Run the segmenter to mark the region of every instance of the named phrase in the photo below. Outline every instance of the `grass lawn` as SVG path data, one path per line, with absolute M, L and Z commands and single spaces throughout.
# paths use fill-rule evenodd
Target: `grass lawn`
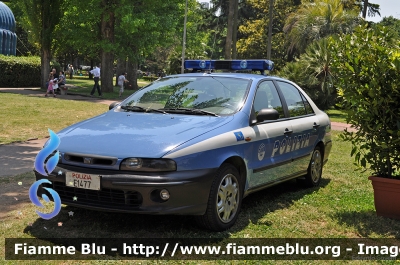
M 331 121 L 336 122 L 348 123 L 346 121 L 347 114 L 345 110 L 340 110 L 333 109 L 326 111 Z
M 51 97 L 47 98 L 31 97 L 22 95 L 7 93 L 0 93 L 0 102 L 4 102 L 0 106 L 0 144 L 5 144 L 17 141 L 22 141 L 34 138 L 43 138 L 50 135 L 48 133 L 48 128 L 56 132 L 74 123 L 97 115 L 103 113 L 108 110 L 108 106 L 104 104 L 86 102 L 70 100 L 63 100 Z
M 350 156 L 351 145 L 339 139 L 339 132 L 333 132 L 333 148 L 328 162 L 324 168 L 322 181 L 319 188 L 305 188 L 294 180 L 253 194 L 244 199 L 237 223 L 230 230 L 223 232 L 210 232 L 197 228 L 191 216 L 158 216 L 99 212 L 63 206 L 59 215 L 50 220 L 39 219 L 35 212 L 37 208 L 26 199 L 27 190 L 34 181 L 33 172 L 6 179 L 0 179 L 0 193 L 10 198 L 11 205 L 0 216 L 0 235 L 4 238 L 41 238 L 52 243 L 52 238 L 82 238 L 87 237 L 102 238 L 219 238 L 222 242 L 229 238 L 396 238 L 400 237 L 400 222 L 376 216 L 371 183 L 367 178 L 369 174 L 357 171 Z M 273 264 L 277 261 L 184 261 L 180 260 L 170 261 L 159 261 L 149 260 L 141 263 L 148 264 Z M 286 264 L 343 264 L 343 261 L 293 261 L 285 260 L 277 263 Z M 18 264 L 59 264 L 59 261 L 43 261 L 32 263 L 19 262 Z M 105 261 L 80 261 L 80 263 L 111 264 L 111 260 Z M 4 241 L 0 241 L 0 256 L 4 256 Z M 364 261 L 345 262 L 353 264 L 365 264 Z M 11 261 L 0 261 L 1 264 L 16 264 Z M 65 261 L 61 264 L 76 264 L 76 261 Z M 381 264 L 383 261 L 370 261 L 370 264 Z M 67 213 L 72 210 L 74 214 L 71 219 Z M 117 263 L 126 264 L 130 261 L 118 261 Z M 20 197 L 16 201 L 11 197 Z M 58 222 L 62 222 L 62 226 L 57 226 Z M 102 257 L 110 260 L 114 257 Z
M 90 95 L 91 91 L 93 87 L 94 83 L 93 79 L 88 79 L 88 77 L 86 76 L 74 76 L 73 80 L 67 78 L 67 84 L 69 84 L 75 86 L 71 88 L 70 87 L 69 92 L 74 93 L 88 95 Z M 119 86 L 115 86 L 113 89 L 113 92 L 103 92 L 103 98 L 108 99 L 119 99 Z M 143 80 L 138 80 L 138 87 L 142 87 L 150 83 L 150 82 Z M 123 94 L 125 97 L 133 93 L 134 91 L 135 90 L 131 90 L 125 89 L 124 94 Z M 94 96 L 98 96 L 98 94 L 97 89 L 94 94 Z M 113 82 L 115 83 L 115 78 L 114 76 Z M 100 82 L 100 87 L 101 85 L 101 80 Z

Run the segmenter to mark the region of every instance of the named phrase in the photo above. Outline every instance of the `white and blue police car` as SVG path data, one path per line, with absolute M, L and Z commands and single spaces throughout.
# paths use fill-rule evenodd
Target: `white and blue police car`
M 110 107 L 108 112 L 63 129 L 57 134 L 61 141 L 59 147 L 60 159 L 56 168 L 46 178 L 36 171 L 36 179 L 48 178 L 52 183 L 50 187 L 57 191 L 63 204 L 99 210 L 151 214 L 174 214 L 195 215 L 198 223 L 211 230 L 219 231 L 227 229 L 234 224 L 240 211 L 242 199 L 251 193 L 294 178 L 304 178 L 308 186 L 316 186 L 320 183 L 323 165 L 327 162 L 332 145 L 330 132 L 331 128 L 328 116 L 315 105 L 307 94 L 294 83 L 281 78 L 265 75 L 264 70 L 272 70 L 273 62 L 266 60 L 248 60 L 214 61 L 190 60 L 185 62 L 185 69 L 191 69 L 192 73 L 164 77 L 139 90 L 123 101 Z M 238 73 L 238 70 L 261 71 L 262 74 Z M 217 73 L 218 68 L 232 71 Z

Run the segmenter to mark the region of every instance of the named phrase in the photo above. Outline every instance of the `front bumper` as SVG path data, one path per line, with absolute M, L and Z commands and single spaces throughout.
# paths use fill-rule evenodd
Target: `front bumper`
M 43 179 L 49 179 L 53 184 L 44 184 L 38 191 L 39 196 L 44 193 L 51 199 L 51 195 L 42 187 L 52 188 L 59 194 L 62 203 L 67 205 L 97 210 L 116 212 L 123 212 L 153 214 L 174 214 L 201 215 L 205 213 L 209 196 L 210 189 L 217 169 L 204 169 L 198 170 L 155 173 L 132 172 L 108 170 L 101 170 L 72 166 L 63 164 L 59 164 L 50 175 L 46 177 L 35 171 L 36 180 Z M 66 181 L 66 172 L 76 172 L 90 174 L 100 175 L 100 190 L 93 190 L 70 187 L 65 185 Z M 170 194 L 170 198 L 166 202 L 161 199 L 159 194 L 162 189 L 167 189 Z

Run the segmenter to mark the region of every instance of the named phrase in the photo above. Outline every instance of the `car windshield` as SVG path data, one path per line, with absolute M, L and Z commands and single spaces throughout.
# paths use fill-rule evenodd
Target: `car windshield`
M 188 76 L 181 76 L 177 77 L 167 77 L 154 82 L 148 86 L 140 90 L 125 100 L 122 105 L 122 109 L 131 109 L 135 106 L 151 110 L 162 110 L 168 113 L 176 113 L 200 115 L 214 114 L 217 115 L 228 115 L 237 112 L 243 104 L 247 89 L 251 81 L 247 79 L 207 76 L 192 77 Z

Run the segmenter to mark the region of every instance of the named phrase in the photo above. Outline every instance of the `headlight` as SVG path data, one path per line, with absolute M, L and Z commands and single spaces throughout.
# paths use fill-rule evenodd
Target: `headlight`
M 120 166 L 120 170 L 139 171 L 153 172 L 170 171 L 176 171 L 176 162 L 170 159 L 160 159 L 138 158 L 128 158 L 123 160 Z

